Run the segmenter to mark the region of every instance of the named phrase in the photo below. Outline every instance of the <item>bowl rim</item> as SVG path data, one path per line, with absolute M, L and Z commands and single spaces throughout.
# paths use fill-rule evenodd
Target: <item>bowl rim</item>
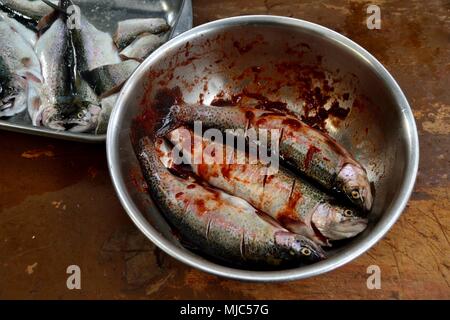
M 417 129 L 411 108 L 404 94 L 398 84 L 384 66 L 371 54 L 355 42 L 336 32 L 320 25 L 303 20 L 281 16 L 261 15 L 247 15 L 222 19 L 198 26 L 176 37 L 163 45 L 144 61 L 129 79 L 122 90 L 112 113 L 107 134 L 107 157 L 109 170 L 115 190 L 123 207 L 133 222 L 147 238 L 162 250 L 174 258 L 192 267 L 221 277 L 238 280 L 265 282 L 274 282 L 300 280 L 329 272 L 342 266 L 355 259 L 367 251 L 383 238 L 399 218 L 406 206 L 414 188 L 419 166 L 419 142 Z M 228 267 L 212 262 L 193 253 L 187 253 L 167 239 L 156 229 L 151 225 L 133 202 L 128 192 L 123 179 L 119 174 L 120 170 L 120 164 L 118 140 L 121 128 L 118 126 L 120 111 L 126 107 L 124 103 L 132 92 L 133 85 L 139 79 L 145 75 L 152 63 L 162 56 L 168 48 L 174 47 L 211 29 L 244 25 L 250 24 L 274 24 L 306 29 L 332 40 L 336 41 L 352 50 L 365 60 L 391 91 L 396 103 L 400 109 L 407 132 L 407 163 L 403 181 L 398 191 L 397 197 L 386 211 L 383 217 L 362 241 L 350 245 L 346 252 L 337 254 L 323 261 L 314 264 L 293 269 L 273 271 L 254 271 Z

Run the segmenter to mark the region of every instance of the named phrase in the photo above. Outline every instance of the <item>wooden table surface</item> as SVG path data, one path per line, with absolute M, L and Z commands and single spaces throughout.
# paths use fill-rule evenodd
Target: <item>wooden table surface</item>
M 104 145 L 86 145 L 0 131 L 0 299 L 20 298 L 31 299 L 199 299 L 203 298 L 230 299 L 414 299 L 419 298 L 450 299 L 450 252 L 449 248 L 450 206 L 449 172 L 450 164 L 450 3 L 444 0 L 416 1 L 370 1 L 381 8 L 382 30 L 369 30 L 365 26 L 367 1 L 232 0 L 224 1 L 194 0 L 194 18 L 196 25 L 224 17 L 247 14 L 269 14 L 290 16 L 315 22 L 344 34 L 367 49 L 384 64 L 397 80 L 411 103 L 420 133 L 421 149 L 420 171 L 413 196 L 400 220 L 383 240 L 367 253 L 351 263 L 333 272 L 303 281 L 274 284 L 259 284 L 225 280 L 190 268 L 161 253 L 135 229 L 115 196 L 107 169 Z M 77 264 L 81 269 L 81 290 L 68 290 L 66 286 L 66 268 Z M 381 290 L 367 290 L 366 271 L 371 264 L 381 267 Z

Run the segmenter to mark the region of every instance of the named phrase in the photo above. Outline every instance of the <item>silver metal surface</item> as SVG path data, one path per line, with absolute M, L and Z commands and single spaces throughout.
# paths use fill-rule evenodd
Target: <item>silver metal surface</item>
M 383 66 L 364 49 L 344 36 L 316 24 L 290 18 L 270 16 L 242 16 L 212 22 L 195 28 L 170 41 L 160 48 L 140 66 L 124 87 L 110 122 L 107 140 L 107 152 L 109 167 L 113 182 L 123 207 L 137 226 L 147 237 L 168 254 L 189 265 L 207 272 L 229 278 L 254 281 L 283 281 L 300 279 L 318 275 L 342 266 L 367 251 L 388 232 L 404 210 L 413 188 L 418 168 L 419 154 L 419 144 L 416 126 L 409 104 L 397 83 Z M 231 74 L 237 74 L 253 66 L 268 66 L 284 59 L 306 61 L 315 61 L 317 56 L 321 56 L 321 68 L 332 76 L 339 76 L 342 80 L 334 85 L 337 93 L 349 92 L 363 102 L 348 105 L 352 110 L 349 116 L 341 125 L 328 127 L 330 134 L 345 145 L 367 169 L 370 179 L 375 182 L 376 197 L 368 228 L 363 234 L 330 251 L 328 260 L 313 265 L 284 270 L 263 272 L 232 268 L 213 262 L 182 247 L 171 231 L 163 216 L 148 195 L 138 190 L 130 180 L 130 174 L 140 171 L 130 138 L 132 120 L 143 111 L 142 100 L 145 95 L 149 102 L 159 89 L 180 87 L 186 102 L 197 102 L 206 84 L 207 88 L 204 98 L 206 105 L 222 90 L 229 91 L 240 90 L 242 86 Z M 302 44 L 309 48 L 305 54 L 297 57 L 286 52 L 286 44 L 294 46 Z M 256 49 L 247 54 L 239 54 L 235 47 L 237 41 L 243 46 L 257 42 Z M 286 91 L 270 98 L 298 104 L 295 96 Z M 275 80 L 278 74 L 275 68 L 272 72 Z M 262 88 L 262 94 L 273 95 Z
M 192 4 L 191 0 L 79 0 L 74 2 L 79 5 L 84 15 L 99 29 L 113 34 L 117 26 L 117 22 L 128 19 L 137 18 L 162 17 L 166 19 L 171 27 L 171 32 L 170 39 L 192 28 Z M 36 135 L 68 140 L 92 143 L 103 143 L 106 139 L 106 134 L 102 135 L 96 135 L 92 133 L 78 133 L 62 132 L 49 129 L 42 127 L 34 127 L 27 115 L 20 115 L 15 117 L 7 119 L 0 119 L 0 129 Z

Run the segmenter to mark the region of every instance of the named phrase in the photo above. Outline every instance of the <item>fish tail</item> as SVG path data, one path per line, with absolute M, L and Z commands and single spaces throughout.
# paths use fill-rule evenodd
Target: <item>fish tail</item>
M 50 13 L 41 18 L 37 23 L 36 29 L 40 37 L 61 15 L 66 20 L 69 16 L 68 8 L 74 4 L 71 0 L 60 0 L 58 4 L 55 4 L 48 0 L 40 0 L 53 9 Z
M 173 105 L 167 109 L 161 108 L 157 111 L 158 113 L 159 127 L 156 132 L 156 137 L 164 137 L 170 132 L 176 129 L 182 125 L 182 121 L 180 119 L 181 107 L 178 105 Z
M 143 175 L 148 184 L 154 188 L 154 190 L 158 189 L 162 187 L 161 181 L 170 177 L 173 177 L 170 172 L 161 160 L 158 155 L 155 144 L 157 142 L 151 138 L 147 136 L 140 140 L 136 150 Z
M 59 18 L 59 12 L 55 10 L 50 13 L 42 17 L 37 23 L 36 29 L 39 37 L 48 29 L 49 29 L 52 24 Z

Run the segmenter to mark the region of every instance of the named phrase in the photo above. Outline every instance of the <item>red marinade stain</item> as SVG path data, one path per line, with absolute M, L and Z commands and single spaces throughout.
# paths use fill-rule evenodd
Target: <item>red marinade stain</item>
M 220 107 L 221 106 L 235 106 L 239 105 L 243 98 L 248 98 L 256 100 L 258 102 L 254 107 L 258 109 L 277 110 L 286 110 L 287 104 L 283 102 L 279 101 L 272 101 L 263 95 L 258 93 L 254 93 L 244 89 L 241 93 L 236 94 L 232 95 L 229 99 L 223 99 L 224 93 L 222 92 L 212 101 L 211 105 Z
M 137 168 L 131 169 L 129 175 L 129 180 L 136 189 L 137 191 L 141 193 L 148 193 L 148 186 L 146 182 L 143 178 L 140 172 L 139 173 L 140 169 Z
M 158 120 L 161 118 L 161 112 L 168 110 L 172 105 L 183 102 L 183 96 L 180 87 L 175 87 L 171 89 L 162 89 L 157 92 L 153 100 L 146 96 L 145 94 L 140 106 L 143 110 L 140 115 L 134 118 L 132 124 L 131 137 L 133 144 L 137 144 L 140 139 L 145 136 L 153 136 L 159 124 Z
M 305 169 L 307 169 L 309 168 L 314 155 L 315 154 L 320 152 L 322 151 L 318 148 L 314 146 L 310 146 L 309 148 L 306 156 L 304 162 Z
M 224 99 L 220 97 L 215 97 L 211 103 L 212 106 L 222 107 L 225 106 L 234 106 L 238 105 L 242 98 L 242 95 L 234 95 L 229 99 Z
M 255 117 L 255 114 L 251 111 L 246 111 L 245 114 L 246 119 L 251 123 L 252 123 Z
M 303 223 L 297 215 L 291 211 L 287 210 L 278 214 L 277 219 L 282 226 L 285 227 L 289 227 L 289 225 L 299 224 L 303 224 Z
M 185 46 L 184 48 L 185 50 L 185 57 L 188 57 L 190 53 L 190 48 L 191 46 L 189 41 L 188 41 Z
M 255 73 L 258 73 L 262 71 L 262 68 L 259 66 L 254 66 L 250 69 Z
M 263 118 L 263 117 L 278 116 L 286 116 L 286 113 L 285 113 L 278 111 L 274 110 L 276 111 L 269 111 L 262 114 L 261 115 L 260 117 Z
M 291 195 L 287 204 L 283 211 L 277 214 L 277 219 L 283 226 L 287 226 L 291 224 L 294 224 L 303 223 L 299 215 L 296 211 L 296 207 L 298 203 L 302 197 L 301 193 L 297 191 L 293 191 L 292 195 Z
M 210 175 L 209 169 L 209 165 L 205 164 L 202 163 L 197 166 L 198 176 L 202 179 L 207 181 L 209 179 Z
M 300 129 L 302 126 L 301 122 L 295 119 L 291 118 L 288 118 L 284 120 L 283 119 L 282 124 L 288 126 L 293 129 Z
M 180 199 L 184 194 L 183 192 L 180 192 L 175 195 L 176 199 Z
M 198 210 L 198 214 L 201 216 L 206 213 L 208 211 L 206 207 L 205 202 L 203 199 L 198 199 L 196 200 L 195 201 L 195 205 Z
M 235 41 L 234 40 L 233 45 L 238 51 L 241 55 L 242 55 L 248 52 L 253 49 L 254 45 L 258 42 L 256 41 L 254 41 L 244 46 L 240 45 L 242 44 L 237 41 Z
M 223 165 L 221 168 L 221 172 L 223 177 L 227 179 L 230 179 L 231 177 L 231 173 L 233 169 L 233 166 L 229 164 L 227 165 Z
M 194 61 L 201 58 L 202 57 L 193 56 L 195 57 L 191 57 L 187 59 L 178 65 L 182 66 L 186 66 L 190 64 Z
M 338 101 L 334 101 L 331 106 L 329 110 L 328 109 L 328 114 L 333 116 L 339 119 L 343 120 L 349 115 L 350 111 L 350 109 L 347 109 L 341 108 Z

